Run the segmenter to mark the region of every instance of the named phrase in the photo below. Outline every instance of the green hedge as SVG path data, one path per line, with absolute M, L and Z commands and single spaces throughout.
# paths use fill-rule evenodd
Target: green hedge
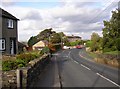
M 20 54 L 16 56 L 16 60 L 7 60 L 2 62 L 2 69 L 3 71 L 7 71 L 16 69 L 20 67 L 25 67 L 29 61 L 34 60 L 34 59 L 39 57 L 41 55 L 38 53 L 23 53 L 25 54 Z
M 14 69 L 18 68 L 17 67 L 16 62 L 15 61 L 7 60 L 8 61 L 3 61 L 2 64 L 2 70 L 4 71 L 8 71 Z

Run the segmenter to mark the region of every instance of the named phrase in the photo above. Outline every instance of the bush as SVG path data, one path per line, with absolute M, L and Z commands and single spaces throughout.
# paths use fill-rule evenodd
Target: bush
M 71 46 L 70 43 L 71 42 L 67 42 L 63 45 L 67 46 Z
M 120 50 L 120 38 L 117 38 L 116 41 L 116 47 L 119 52 Z
M 60 49 L 61 47 L 61 45 L 55 45 L 55 47 L 56 51 Z
M 86 43 L 86 47 L 91 47 L 92 43 L 92 41 L 87 41 Z
M 26 66 L 29 61 L 34 60 L 34 59 L 39 57 L 40 55 L 41 54 L 37 52 L 34 52 L 30 53 L 26 53 L 17 55 L 15 60 L 4 60 L 2 63 L 2 69 L 3 71 L 7 71 L 19 68 L 19 67 L 23 67 Z
M 18 68 L 26 66 L 24 64 L 20 64 L 19 63 Z
M 17 65 L 21 64 L 25 66 L 27 63 L 27 62 L 21 59 L 16 59 L 16 63 Z
M 15 61 L 7 60 L 8 61 L 3 61 L 2 64 L 2 69 L 3 71 L 7 71 L 18 68 L 16 66 L 16 62 Z
M 47 53 L 49 52 L 49 48 L 48 47 L 44 47 L 42 50 L 42 54 Z
M 28 53 L 24 54 L 21 54 L 16 56 L 17 59 L 23 60 L 27 63 L 32 60 L 38 57 L 34 54 Z
M 110 52 L 111 50 L 111 49 L 106 47 L 106 48 L 103 49 L 103 52 Z
M 74 46 L 78 45 L 78 42 L 77 41 L 75 42 L 70 42 L 71 47 L 72 46 Z

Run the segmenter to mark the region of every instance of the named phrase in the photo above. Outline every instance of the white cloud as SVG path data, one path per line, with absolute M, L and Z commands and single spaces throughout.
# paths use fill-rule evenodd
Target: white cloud
M 103 25 L 101 22 L 105 19 L 111 18 L 110 17 L 110 13 L 111 9 L 115 7 L 116 6 L 115 4 L 110 6 L 107 10 L 103 12 L 102 11 L 103 9 L 103 7 L 100 7 L 101 5 L 97 7 L 96 7 L 98 3 L 99 2 L 94 2 L 86 0 L 88 2 L 73 2 L 73 0 L 68 1 L 70 2 L 64 2 L 62 6 L 57 6 L 52 8 L 42 9 L 36 9 L 33 7 L 28 7 L 12 6 L 6 7 L 8 6 L 4 6 L 4 9 L 11 13 L 15 16 L 20 19 L 19 23 L 18 24 L 18 28 L 19 40 L 22 41 L 28 40 L 31 36 L 36 35 L 42 30 L 48 28 L 53 27 L 53 31 L 54 30 L 58 32 L 62 31 L 66 33 L 67 35 L 71 35 L 72 34 L 81 36 L 85 39 L 90 38 L 90 34 L 94 31 L 99 32 L 97 33 L 101 34 L 101 32 Z M 106 2 L 102 2 L 101 0 L 101 4 L 103 4 L 103 5 L 109 0 L 105 0 Z M 95 18 L 97 15 L 99 16 L 97 18 Z M 99 13 L 101 14 L 99 15 L 97 14 L 100 14 Z M 110 0 L 111 1 L 113 0 Z

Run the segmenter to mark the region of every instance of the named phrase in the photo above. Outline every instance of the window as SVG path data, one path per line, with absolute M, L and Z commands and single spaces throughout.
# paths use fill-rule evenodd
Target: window
M 0 50 L 5 50 L 5 39 L 0 39 Z
M 8 19 L 8 20 L 7 24 L 8 28 L 13 28 L 13 20 L 12 19 Z

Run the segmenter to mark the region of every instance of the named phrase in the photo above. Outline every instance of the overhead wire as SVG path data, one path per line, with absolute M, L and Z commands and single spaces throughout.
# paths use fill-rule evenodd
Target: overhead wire
M 101 13 L 102 13 L 110 7 L 114 2 L 114 0 L 107 6 L 106 6 L 108 3 L 105 4 L 106 7 L 101 11 L 93 18 L 87 23 L 90 23 L 97 19 L 99 15 L 100 17 Z

